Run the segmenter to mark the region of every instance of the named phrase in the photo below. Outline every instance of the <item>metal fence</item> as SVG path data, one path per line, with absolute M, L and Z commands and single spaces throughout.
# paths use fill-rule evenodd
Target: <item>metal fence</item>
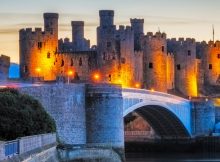
M 13 141 L 9 141 L 5 143 L 5 156 L 11 156 L 17 154 L 19 154 L 19 140 L 15 140 Z

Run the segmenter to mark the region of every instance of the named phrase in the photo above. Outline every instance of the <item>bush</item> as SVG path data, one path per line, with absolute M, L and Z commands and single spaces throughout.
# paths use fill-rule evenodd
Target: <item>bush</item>
M 56 128 L 54 120 L 50 117 L 44 109 L 42 105 L 35 99 L 30 96 L 24 94 L 20 94 L 17 90 L 13 89 L 0 89 L 0 139 L 8 140 L 12 140 L 17 138 L 20 137 L 39 134 L 55 132 Z

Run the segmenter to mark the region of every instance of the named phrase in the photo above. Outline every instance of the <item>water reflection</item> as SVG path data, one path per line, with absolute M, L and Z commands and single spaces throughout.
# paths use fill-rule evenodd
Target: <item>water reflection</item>
M 181 153 L 183 154 L 171 153 L 163 153 L 165 154 L 160 153 L 148 154 L 149 153 L 143 154 L 133 153 L 135 154 L 126 154 L 126 162 L 220 162 L 220 154 L 218 153 L 198 153 L 194 154 L 194 153 L 189 154 L 187 153 L 188 154 Z

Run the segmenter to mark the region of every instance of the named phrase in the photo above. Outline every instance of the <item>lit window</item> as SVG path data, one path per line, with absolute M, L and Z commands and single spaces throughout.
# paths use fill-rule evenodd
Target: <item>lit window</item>
M 212 64 L 209 64 L 209 68 L 211 71 L 212 67 Z
M 149 63 L 149 68 L 152 69 L 153 67 L 153 63 Z

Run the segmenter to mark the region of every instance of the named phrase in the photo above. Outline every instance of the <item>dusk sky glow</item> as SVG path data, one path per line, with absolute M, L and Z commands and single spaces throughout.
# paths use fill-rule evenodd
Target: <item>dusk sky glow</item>
M 0 0 L 1 3 L 0 8 L 0 53 L 11 57 L 11 61 L 18 63 L 19 53 L 19 44 L 18 31 L 22 28 L 33 27 L 31 28 L 39 27 L 43 27 L 43 12 L 58 12 L 60 16 L 59 19 L 59 38 L 67 37 L 71 38 L 71 20 L 81 20 L 85 21 L 85 37 L 91 40 L 91 44 L 96 44 L 96 28 L 99 23 L 99 18 L 98 11 L 101 9 L 110 9 L 115 10 L 115 25 L 129 25 L 130 18 L 145 18 L 145 33 L 150 32 L 157 32 L 159 27 L 161 32 L 166 32 L 168 38 L 188 37 L 192 37 L 199 41 L 203 40 L 207 41 L 212 38 L 212 24 L 215 24 L 215 35 L 216 39 L 220 39 L 220 17 L 219 19 L 220 11 L 220 0 L 9 0 L 11 1 Z

